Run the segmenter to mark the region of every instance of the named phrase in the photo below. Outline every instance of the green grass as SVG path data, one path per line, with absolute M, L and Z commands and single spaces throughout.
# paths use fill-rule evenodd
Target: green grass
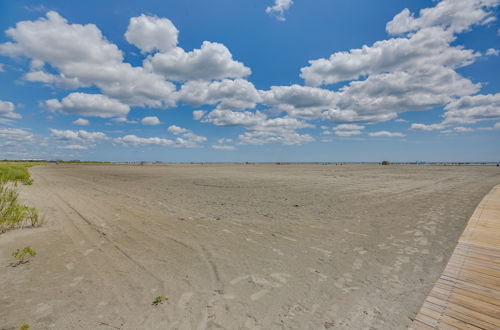
M 34 257 L 37 254 L 35 250 L 28 246 L 22 249 L 18 249 L 12 253 L 12 255 L 17 261 L 13 266 L 15 267 L 21 264 L 24 264 L 30 261 L 30 259 Z
M 33 181 L 30 176 L 27 166 L 21 165 L 0 164 L 0 177 L 5 181 L 9 181 L 20 182 L 27 185 L 31 185 Z
M 168 297 L 164 296 L 157 296 L 153 302 L 152 301 L 152 305 L 157 306 L 168 300 Z
M 27 226 L 38 226 L 40 218 L 36 209 L 23 204 L 19 200 L 19 194 L 15 187 L 18 182 L 28 185 L 32 184 L 33 181 L 27 168 L 39 164 L 34 162 L 0 162 L 0 234 L 10 229 L 21 228 Z
M 36 209 L 20 203 L 19 198 L 19 194 L 13 185 L 3 178 L 0 178 L 0 233 L 4 232 L 10 229 L 17 228 L 21 228 L 27 226 L 37 226 L 39 223 L 39 215 Z

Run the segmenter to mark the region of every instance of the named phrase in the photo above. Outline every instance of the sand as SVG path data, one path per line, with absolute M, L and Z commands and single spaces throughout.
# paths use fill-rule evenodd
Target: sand
M 45 224 L 39 228 L 16 230 L 0 235 L 0 329 L 17 329 L 25 323 L 36 329 L 401 329 L 408 326 L 446 264 L 470 216 L 484 195 L 500 181 L 500 170 L 493 166 L 270 165 L 177 165 L 155 166 L 111 165 L 53 165 L 31 168 L 35 184 L 21 187 L 23 199 L 40 209 L 45 217 Z M 29 244 L 39 254 L 27 264 L 9 268 L 12 251 Z M 151 304 L 158 295 L 167 295 L 168 301 L 157 306 Z

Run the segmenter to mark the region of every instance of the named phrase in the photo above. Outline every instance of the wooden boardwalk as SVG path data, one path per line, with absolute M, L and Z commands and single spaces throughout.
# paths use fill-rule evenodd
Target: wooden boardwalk
M 445 269 L 426 299 L 410 328 L 415 330 L 434 329 L 500 329 L 500 185 L 494 188 L 480 203 L 472 216 L 457 245 Z

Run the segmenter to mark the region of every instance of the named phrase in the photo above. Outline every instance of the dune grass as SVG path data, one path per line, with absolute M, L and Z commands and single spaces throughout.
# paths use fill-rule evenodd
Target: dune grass
M 20 182 L 27 185 L 31 185 L 33 181 L 32 180 L 27 166 L 21 165 L 0 164 L 0 177 L 7 181 Z
M 22 204 L 19 200 L 19 194 L 15 187 L 19 181 L 20 182 L 27 185 L 31 185 L 33 181 L 30 176 L 28 169 L 32 164 L 19 163 L 19 164 L 2 163 L 0 166 L 0 234 L 10 229 L 21 228 L 27 226 L 35 226 L 39 225 L 40 219 L 38 212 L 35 208 Z

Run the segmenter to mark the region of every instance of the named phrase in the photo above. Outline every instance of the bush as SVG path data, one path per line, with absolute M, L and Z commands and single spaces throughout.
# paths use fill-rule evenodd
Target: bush
M 17 228 L 21 228 L 28 225 L 31 226 L 35 226 L 39 224 L 39 216 L 38 211 L 34 208 L 24 205 L 19 202 L 19 194 L 15 189 L 4 177 L 0 177 L 0 233 L 4 232 L 10 229 Z
M 20 182 L 26 185 L 32 185 L 33 181 L 30 176 L 28 169 L 28 167 L 21 165 L 4 164 L 0 164 L 0 176 L 6 181 Z
M 18 249 L 12 253 L 13 257 L 19 261 L 12 266 L 15 266 L 29 262 L 32 257 L 36 256 L 36 251 L 30 247 L 28 246 L 22 249 Z
M 381 165 L 389 165 L 390 163 L 391 162 L 385 160 L 381 162 Z

